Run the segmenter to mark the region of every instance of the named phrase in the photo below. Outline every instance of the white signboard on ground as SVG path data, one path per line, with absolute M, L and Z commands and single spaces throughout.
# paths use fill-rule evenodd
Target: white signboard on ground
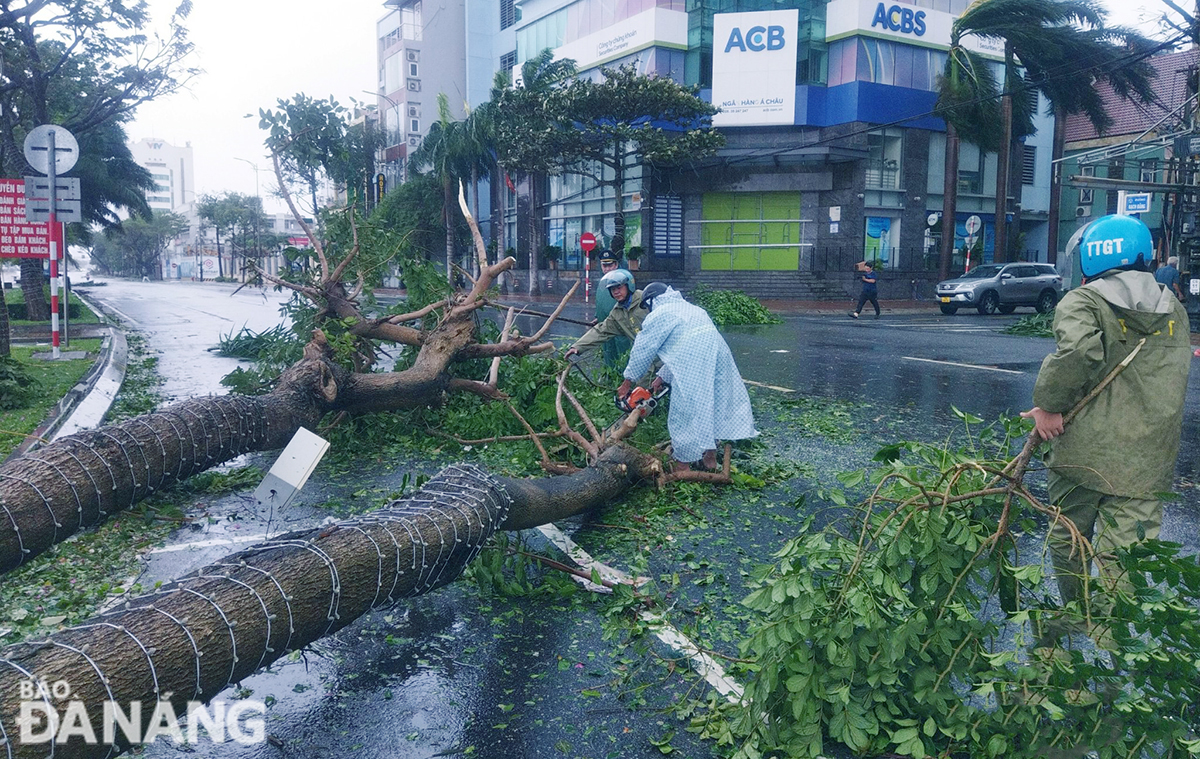
M 648 47 L 655 46 L 686 50 L 688 41 L 688 13 L 681 11 L 673 11 L 661 8 L 653 8 L 564 45 L 554 50 L 556 59 L 572 58 L 580 71 L 607 63 Z
M 948 49 L 955 15 L 948 13 L 892 0 L 833 0 L 826 7 L 826 41 L 830 42 L 852 36 L 872 36 L 920 46 Z M 1003 58 L 1003 42 L 982 39 L 969 34 L 962 37 L 962 44 L 969 49 L 991 57 Z
M 714 126 L 790 125 L 794 123 L 799 11 L 795 9 L 725 14 L 715 14 L 713 24 L 713 76 L 712 103 L 722 110 L 712 118 Z

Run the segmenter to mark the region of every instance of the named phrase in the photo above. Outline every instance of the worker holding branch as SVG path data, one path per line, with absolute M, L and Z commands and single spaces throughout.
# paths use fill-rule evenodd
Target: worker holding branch
M 1063 606 L 1084 600 L 1083 581 L 1093 558 L 1101 567 L 1107 590 L 1126 587 L 1111 556 L 1115 549 L 1158 536 L 1162 519 L 1162 501 L 1155 495 L 1172 490 L 1191 355 L 1187 312 L 1172 291 L 1158 283 L 1147 268 L 1152 255 L 1151 233 L 1141 221 L 1132 216 L 1106 216 L 1091 223 L 1077 240 L 1084 285 L 1069 292 L 1058 305 L 1054 320 L 1056 351 L 1043 361 L 1033 392 L 1034 408 L 1021 415 L 1034 421 L 1037 434 L 1051 445 L 1046 456 L 1049 498 L 1093 545 L 1091 556 L 1072 544 L 1070 531 L 1061 520 L 1051 524 L 1050 545 Z M 1107 612 L 1092 605 L 1093 630 L 1060 618 L 1042 633 L 1041 645 L 1048 645 L 1065 632 L 1085 632 L 1106 646 L 1111 640 L 1107 626 L 1099 629 Z M 1137 355 L 1064 429 L 1063 414 L 1071 410 L 1136 349 Z

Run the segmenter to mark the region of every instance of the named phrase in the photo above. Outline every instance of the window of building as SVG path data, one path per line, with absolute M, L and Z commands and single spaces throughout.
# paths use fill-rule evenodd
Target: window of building
M 514 25 L 517 20 L 517 15 L 514 3 L 514 0 L 500 0 L 500 26 L 501 30 L 506 29 Z
M 420 123 L 419 119 L 410 119 L 409 130 L 410 133 L 420 133 Z
M 513 50 L 501 56 L 499 60 L 499 71 L 509 72 L 517 65 L 517 52 Z
M 1024 147 L 1022 167 L 1022 184 L 1027 185 L 1031 185 L 1035 184 L 1036 173 L 1037 151 L 1036 146 L 1026 145 Z
M 972 144 L 964 141 L 960 144 L 960 153 L 958 178 L 959 186 L 957 191 L 961 194 L 980 195 L 984 194 L 985 153 Z
M 679 258 L 683 256 L 683 209 L 680 197 L 673 195 L 660 195 L 654 199 L 653 228 L 653 251 L 655 256 Z
M 1092 188 L 1082 188 L 1079 192 L 1079 205 L 1084 206 L 1090 206 L 1094 201 L 1094 194 Z M 1080 175 L 1087 177 L 1095 176 L 1095 166 L 1088 165 L 1080 167 Z
M 1157 175 L 1158 163 L 1157 159 L 1143 160 L 1140 165 L 1139 178 L 1140 182 L 1157 182 Z
M 870 155 L 866 163 L 865 179 L 867 188 L 897 190 L 901 187 L 900 178 L 900 169 L 902 153 L 902 132 L 898 129 L 893 128 L 873 131 L 867 135 L 868 147 Z
M 419 68 L 418 63 L 414 62 L 408 62 L 408 77 L 415 77 L 419 76 Z

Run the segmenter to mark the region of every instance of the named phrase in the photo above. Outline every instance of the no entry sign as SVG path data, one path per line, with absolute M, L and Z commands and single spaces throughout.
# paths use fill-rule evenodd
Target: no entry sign
M 590 252 L 597 246 L 597 240 L 594 234 L 590 232 L 584 232 L 580 238 L 580 247 L 586 252 Z
M 0 179 L 0 257 L 11 257 L 50 258 L 50 236 L 48 223 L 31 223 L 26 220 L 24 183 L 23 179 Z

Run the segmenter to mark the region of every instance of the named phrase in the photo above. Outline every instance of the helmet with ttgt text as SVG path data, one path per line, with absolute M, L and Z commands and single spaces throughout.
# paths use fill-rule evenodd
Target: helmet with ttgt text
M 1123 215 L 1109 215 L 1097 219 L 1086 226 L 1078 237 L 1078 253 L 1082 274 L 1087 277 L 1094 277 L 1111 270 L 1120 269 L 1145 269 L 1153 257 L 1153 243 L 1150 231 L 1146 225 L 1136 217 Z

